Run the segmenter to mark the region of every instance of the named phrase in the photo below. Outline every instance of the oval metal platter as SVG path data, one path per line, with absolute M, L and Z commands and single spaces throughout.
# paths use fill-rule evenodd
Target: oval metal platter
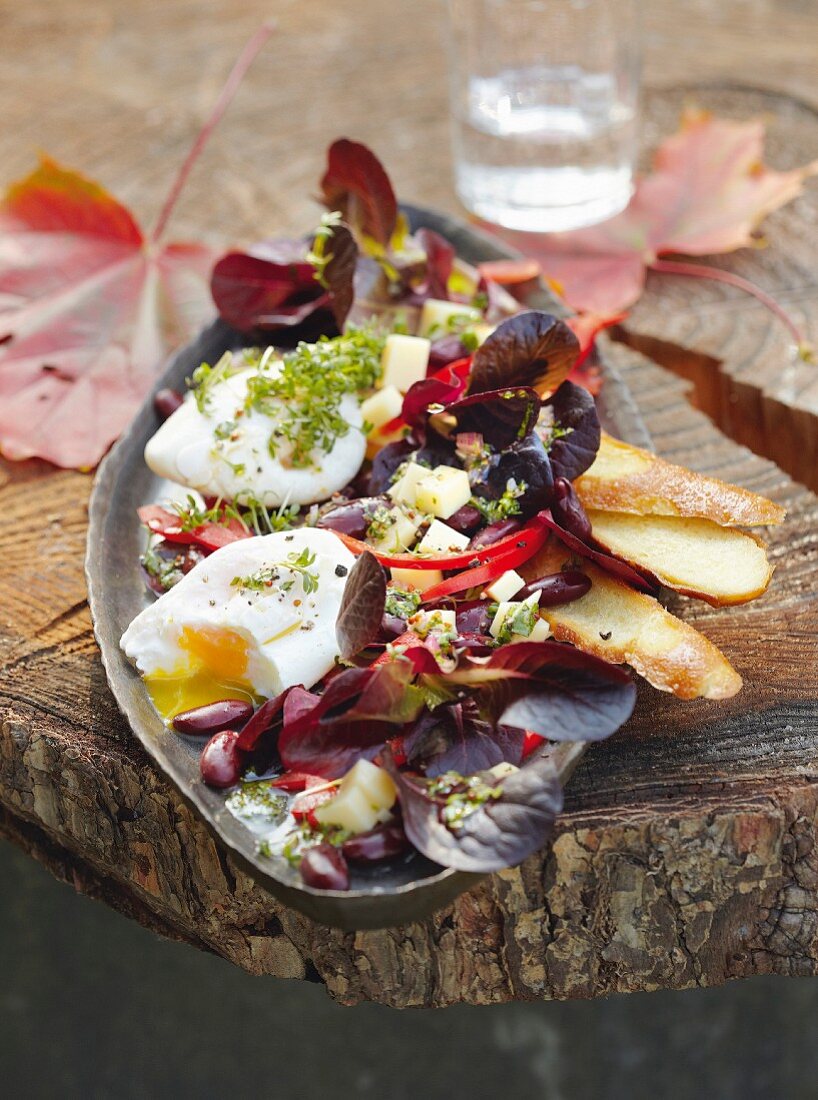
M 136 515 L 137 507 L 157 499 L 161 484 L 143 462 L 144 446 L 160 424 L 149 396 L 129 428 L 99 467 L 90 502 L 86 568 L 90 607 L 108 683 L 131 729 L 157 764 L 200 813 L 220 841 L 231 850 L 245 869 L 277 898 L 319 922 L 351 930 L 384 927 L 421 920 L 471 886 L 480 876 L 443 869 L 416 853 L 382 867 L 354 872 L 349 892 L 319 891 L 302 885 L 297 871 L 281 856 L 259 856 L 254 835 L 225 808 L 225 795 L 202 784 L 198 764 L 200 746 L 168 730 L 155 710 L 141 680 L 120 649 L 119 640 L 126 627 L 151 598 L 145 592 L 138 563 L 146 538 Z M 453 243 L 459 256 L 473 265 L 486 260 L 515 258 L 516 254 L 463 223 L 422 208 L 404 207 L 414 230 L 424 225 L 441 233 Z M 174 357 L 155 386 L 183 389 L 185 380 L 202 361 L 215 362 L 224 351 L 242 346 L 242 334 L 217 321 Z M 598 403 L 604 424 L 616 436 L 649 448 L 650 440 L 630 394 L 615 371 L 603 362 L 604 386 Z M 531 307 L 562 312 L 544 288 L 526 303 Z

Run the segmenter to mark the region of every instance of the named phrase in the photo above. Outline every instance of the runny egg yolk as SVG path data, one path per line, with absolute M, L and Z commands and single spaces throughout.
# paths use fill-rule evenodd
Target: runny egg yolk
M 246 679 L 248 659 L 246 640 L 233 631 L 212 629 L 194 631 L 185 627 L 178 640 L 179 648 L 188 653 L 191 659 L 183 672 L 154 673 L 144 678 L 152 701 L 161 715 L 168 721 L 183 711 L 228 698 L 238 698 L 256 702 L 252 687 Z
M 195 664 L 202 666 L 217 676 L 235 681 L 243 679 L 246 675 L 248 659 L 247 644 L 245 639 L 233 631 L 226 629 L 205 629 L 194 631 L 187 627 L 182 630 L 178 643 L 180 648 L 190 654 Z

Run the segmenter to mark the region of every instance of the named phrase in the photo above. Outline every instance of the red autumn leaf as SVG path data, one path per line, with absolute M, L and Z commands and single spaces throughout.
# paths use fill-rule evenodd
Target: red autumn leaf
M 97 183 L 45 156 L 31 174 L 11 186 L 0 203 L 0 451 L 11 460 L 39 456 L 62 467 L 93 467 L 132 418 L 169 351 L 190 338 L 213 313 L 208 284 L 215 253 L 200 243 L 163 243 L 163 232 L 177 197 L 198 154 L 229 103 L 254 56 L 273 30 L 265 23 L 250 40 L 235 65 L 214 108 L 176 178 L 153 234 L 144 234 L 129 210 Z
M 212 313 L 207 281 L 214 254 L 202 244 L 171 244 L 152 250 L 129 211 L 96 183 L 44 156 L 36 170 L 9 188 L 0 211 L 0 335 L 6 341 L 0 348 L 0 450 L 12 460 L 38 456 L 64 467 L 93 467 L 128 423 L 154 380 L 157 369 L 171 348 L 188 339 Z
M 654 157 L 654 172 L 639 180 L 630 206 L 621 214 L 595 227 L 544 237 L 526 236 L 523 250 L 538 259 L 547 277 L 559 284 L 565 300 L 574 308 L 607 315 L 629 308 L 641 295 L 647 267 L 665 253 L 703 255 L 730 251 L 753 244 L 753 235 L 765 216 L 800 194 L 805 177 L 818 171 L 818 161 L 799 169 L 781 172 L 767 168 L 762 162 L 765 131 L 763 120 L 735 121 L 717 119 L 704 112 L 685 112 L 680 130 L 660 145 Z

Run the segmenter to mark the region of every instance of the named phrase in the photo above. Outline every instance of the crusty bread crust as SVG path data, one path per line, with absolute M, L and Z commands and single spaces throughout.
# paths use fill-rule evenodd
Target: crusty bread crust
M 592 582 L 590 591 L 577 601 L 558 607 L 544 609 L 543 615 L 549 622 L 555 638 L 612 663 L 629 665 L 656 688 L 686 699 L 698 698 L 723 699 L 736 695 L 742 685 L 741 678 L 718 648 L 690 625 L 669 613 L 658 601 L 629 587 L 586 561 L 573 558 L 570 551 L 552 537 L 545 547 L 523 571 L 528 579 L 558 571 L 568 564 L 587 573 Z
M 670 463 L 649 452 L 632 446 L 603 433 L 598 455 L 594 464 L 574 482 L 585 508 L 644 515 L 663 515 L 706 518 L 723 526 L 747 526 L 781 524 L 787 512 L 779 505 L 747 490 Z

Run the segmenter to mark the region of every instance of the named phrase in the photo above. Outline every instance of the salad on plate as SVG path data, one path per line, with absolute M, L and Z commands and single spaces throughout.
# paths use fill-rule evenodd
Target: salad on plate
M 193 372 L 186 395 L 161 390 L 155 403 L 164 421 L 146 446 L 145 462 L 163 482 L 160 497 L 139 509 L 149 539 L 139 564 L 154 601 L 133 619 L 120 641 L 172 735 L 201 745 L 201 781 L 224 792 L 225 807 L 255 835 L 259 854 L 283 853 L 309 888 L 344 891 L 352 868 L 408 859 L 415 850 L 443 867 L 482 873 L 515 865 L 546 843 L 562 804 L 562 778 L 553 747 L 609 737 L 629 718 L 636 699 L 631 669 L 655 687 L 683 698 L 729 698 L 742 684 L 725 655 L 657 598 L 665 588 L 723 607 L 762 595 L 772 574 L 763 544 L 749 528 L 782 522 L 783 509 L 747 490 L 685 470 L 603 432 L 576 336 L 567 322 L 540 310 L 521 310 L 497 283 L 457 260 L 449 243 L 429 230 L 410 235 L 383 169 L 366 148 L 345 140 L 333 144 L 322 188 L 329 211 L 308 241 L 269 242 L 225 257 L 214 271 L 213 294 L 223 316 L 254 339 Z M 325 330 L 285 350 L 264 334 L 307 322 Z

